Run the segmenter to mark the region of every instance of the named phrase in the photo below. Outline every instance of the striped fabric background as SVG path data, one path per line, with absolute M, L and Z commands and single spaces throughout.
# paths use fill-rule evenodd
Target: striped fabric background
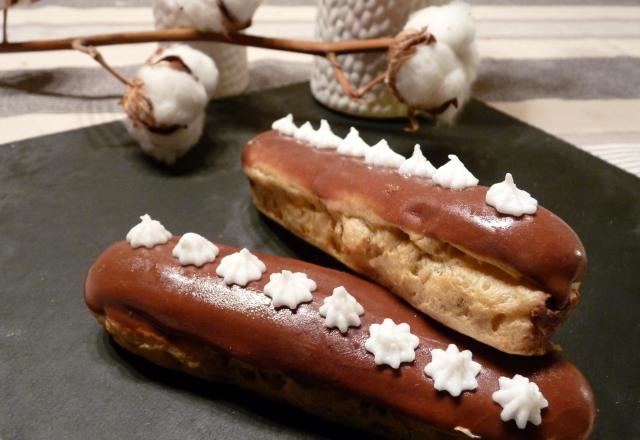
M 515 0 L 473 0 L 482 60 L 474 95 L 505 112 L 570 142 L 635 175 L 640 176 L 640 0 L 549 0 L 537 1 Z M 106 74 L 86 55 L 69 51 L 36 53 L 0 54 L 0 145 L 1 149 L 21 139 L 123 118 L 118 102 L 122 90 L 120 84 Z M 37 38 L 50 38 L 104 32 L 149 29 L 153 27 L 150 0 L 45 0 L 30 8 L 17 8 L 10 11 L 10 37 L 13 41 Z M 312 39 L 316 1 L 266 0 L 254 19 L 253 33 Z M 251 90 L 307 80 L 311 69 L 310 56 L 258 49 L 248 49 L 251 65 Z M 154 44 L 106 47 L 102 51 L 108 61 L 129 74 L 154 50 Z

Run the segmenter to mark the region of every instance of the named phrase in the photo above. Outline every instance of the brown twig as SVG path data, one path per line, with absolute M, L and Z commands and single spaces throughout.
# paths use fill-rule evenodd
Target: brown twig
M 357 97 L 361 97 L 375 86 L 379 84 L 384 82 L 386 78 L 386 73 L 382 73 L 377 77 L 373 79 L 367 83 L 357 89 L 355 93 Z
M 7 35 L 7 30 L 8 10 L 8 6 L 6 6 L 3 10 L 3 16 L 2 37 L 2 44 L 4 44 L 8 42 Z
M 384 80 L 384 74 L 356 90 L 351 87 L 337 59 L 337 54 L 360 52 L 387 51 L 394 38 L 380 38 L 364 40 L 351 40 L 336 42 L 323 42 L 265 37 L 238 33 L 228 33 L 202 32 L 189 28 L 176 28 L 163 30 L 94 35 L 72 38 L 30 41 L 0 44 L 0 53 L 75 49 L 89 54 L 110 73 L 124 84 L 131 85 L 129 81 L 111 67 L 103 58 L 96 46 L 153 42 L 184 41 L 209 41 L 310 54 L 324 56 L 328 58 L 334 69 L 338 80 L 345 93 L 352 99 L 360 98 L 374 86 Z
M 380 74 L 380 75 L 357 89 L 354 89 L 349 82 L 338 60 L 335 52 L 328 52 L 327 58 L 333 69 L 337 80 L 346 95 L 352 99 L 359 99 L 372 88 L 385 80 L 385 73 Z
M 73 49 L 73 42 L 79 40 L 88 46 L 98 46 L 158 42 L 189 41 L 201 41 L 220 42 L 229 44 L 279 50 L 325 56 L 331 52 L 338 54 L 362 52 L 386 51 L 394 38 L 380 38 L 361 40 L 351 40 L 335 42 L 324 42 L 266 37 L 239 33 L 231 33 L 227 35 L 223 33 L 197 31 L 191 28 L 174 28 L 172 29 L 91 35 L 60 39 L 38 40 L 0 44 L 0 53 L 42 51 Z
M 439 106 L 435 108 L 431 109 L 420 109 L 407 105 L 407 117 L 410 123 L 410 126 L 403 129 L 407 132 L 414 132 L 418 130 L 420 126 L 417 117 L 417 111 L 420 111 L 429 115 L 433 117 L 437 116 L 443 113 L 451 106 L 456 108 L 459 106 L 459 102 L 457 98 L 453 98 L 448 100 Z
M 351 86 L 338 60 L 335 52 L 329 52 L 326 56 L 334 71 L 337 80 L 344 92 L 347 96 L 353 99 L 359 98 L 359 96 L 356 96 L 355 91 Z
M 131 87 L 132 83 L 125 77 L 108 64 L 96 47 L 89 45 L 85 44 L 83 40 L 78 39 L 73 41 L 71 45 L 73 49 L 80 51 L 89 55 L 114 77 L 124 84 Z
M 416 110 L 414 107 L 408 106 L 407 109 L 407 118 L 409 122 L 409 127 L 405 127 L 403 131 L 411 133 L 415 132 L 419 129 L 420 125 L 418 119 L 417 120 Z

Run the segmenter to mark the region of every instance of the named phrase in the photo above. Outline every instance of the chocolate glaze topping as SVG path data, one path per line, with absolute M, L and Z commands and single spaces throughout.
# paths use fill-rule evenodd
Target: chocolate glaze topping
M 324 201 L 359 201 L 380 218 L 403 229 L 444 241 L 478 256 L 510 266 L 555 298 L 556 307 L 562 308 L 567 304 L 573 283 L 582 279 L 586 270 L 586 253 L 580 239 L 568 225 L 551 212 L 539 206 L 536 213 L 518 218 L 501 214 L 485 203 L 486 187 L 479 186 L 456 190 L 439 187 L 430 180 L 416 177 L 404 177 L 392 169 L 370 167 L 360 159 L 340 155 L 334 150 L 317 149 L 273 131 L 269 131 L 255 137 L 245 146 L 242 159 L 244 167 L 253 167 L 274 173 L 310 191 Z
M 180 265 L 170 252 L 179 240 L 174 236 L 167 244 L 133 250 L 127 242 L 120 242 L 107 249 L 89 270 L 85 285 L 85 302 L 94 313 L 118 316 L 125 312 L 139 317 L 153 326 L 201 341 L 259 368 L 279 371 L 295 379 L 332 387 L 400 411 L 450 433 L 459 425 L 484 438 L 573 439 L 586 438 L 591 431 L 595 415 L 595 404 L 590 386 L 580 372 L 557 352 L 534 358 L 506 355 L 447 329 L 421 314 L 383 288 L 351 275 L 291 259 L 256 254 L 266 265 L 267 271 L 259 281 L 251 282 L 246 288 L 226 286 L 215 270 L 221 258 L 238 250 L 219 244 L 220 254 L 215 261 L 200 268 Z M 484 367 L 477 378 L 479 388 L 455 398 L 434 389 L 432 380 L 423 373 L 433 348 L 445 348 L 451 343 L 472 351 L 474 359 Z M 503 423 L 500 418 L 501 407 L 492 401 L 491 394 L 498 389 L 499 376 L 511 377 L 517 373 L 527 376 L 539 386 L 550 406 L 542 411 L 542 424 L 537 427 L 529 424 L 525 430 L 518 430 L 513 421 Z M 382 322 L 384 318 L 392 318 L 396 323 L 407 322 L 420 341 L 414 362 L 403 364 L 397 371 L 385 366 L 377 367 L 364 346 L 370 324 Z M 274 310 L 262 290 L 270 274 L 284 269 L 305 273 L 318 284 L 312 302 L 300 305 L 295 312 L 285 308 Z M 335 288 L 342 284 L 365 308 L 361 327 L 351 328 L 345 337 L 336 329 L 327 329 L 318 309 Z

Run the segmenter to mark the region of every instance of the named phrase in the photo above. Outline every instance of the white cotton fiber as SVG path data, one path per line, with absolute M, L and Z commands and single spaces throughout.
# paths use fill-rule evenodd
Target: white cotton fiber
M 218 8 L 216 0 L 153 0 L 153 11 L 156 24 L 156 28 L 162 29 L 176 27 L 194 27 L 199 30 L 222 32 L 223 28 L 221 14 Z
M 246 22 L 251 19 L 255 12 L 262 2 L 262 0 L 224 0 L 227 10 L 240 22 Z
M 462 64 L 449 47 L 445 45 L 434 44 L 417 48 L 415 54 L 405 61 L 396 73 L 395 87 L 407 104 L 413 107 L 423 109 L 434 109 L 454 98 L 461 100 L 466 100 L 469 85 Z
M 192 73 L 204 87 L 208 98 L 212 96 L 218 83 L 219 75 L 217 67 L 210 57 L 198 50 L 194 49 L 186 45 L 180 44 L 164 48 L 150 60 L 152 64 L 166 57 L 173 56 L 180 58 L 185 65 L 190 69 Z
M 156 24 L 156 28 L 162 29 L 176 27 L 194 27 L 199 30 L 204 31 L 224 32 L 223 19 L 216 0 L 153 0 L 153 11 Z M 223 0 L 227 9 L 237 22 L 243 23 L 249 20 L 261 2 L 260 0 Z
M 188 73 L 173 69 L 161 63 L 157 65 L 145 65 L 138 71 L 137 76 L 143 83 L 143 91 L 146 98 L 150 100 L 153 109 L 153 113 L 157 126 L 187 125 L 192 122 L 198 114 L 202 112 L 208 102 L 208 98 L 204 86 Z
M 472 84 L 475 79 L 478 56 L 475 41 L 475 26 L 470 6 L 465 3 L 456 1 L 442 6 L 431 6 L 418 11 L 412 15 L 404 29 L 421 29 L 425 27 L 436 38 L 435 42 L 425 46 L 419 46 L 411 57 L 405 61 L 396 73 L 395 82 L 396 89 L 405 102 L 414 108 L 426 110 L 437 108 L 454 97 L 458 102 L 458 107 L 451 106 L 443 113 L 438 116 L 438 120 L 449 123 L 453 121 L 459 110 L 469 98 Z
M 430 6 L 415 12 L 406 24 L 405 29 L 413 28 L 418 29 L 425 27 L 434 35 L 438 43 L 446 44 L 456 53 L 462 64 L 469 81 L 473 82 L 476 77 L 476 69 L 478 62 L 477 46 L 475 42 L 475 24 L 469 3 L 458 1 L 440 6 Z
M 459 56 L 465 52 L 474 41 L 475 35 L 475 25 L 470 5 L 463 2 L 456 1 L 449 4 L 438 6 L 430 6 L 415 12 L 410 18 L 404 29 L 420 29 L 426 26 L 429 32 L 434 35 L 438 42 L 446 44 Z
M 161 134 L 152 132 L 142 125 L 136 126 L 132 124 L 130 119 L 127 119 L 125 124 L 132 135 L 138 142 L 144 152 L 159 161 L 168 164 L 173 164 L 177 159 L 185 154 L 197 143 L 201 136 L 203 131 L 205 116 L 204 112 L 200 112 L 191 123 L 169 134 Z

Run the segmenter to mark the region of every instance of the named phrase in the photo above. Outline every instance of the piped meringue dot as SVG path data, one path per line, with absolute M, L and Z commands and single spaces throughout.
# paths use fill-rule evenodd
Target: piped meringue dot
M 376 365 L 387 365 L 395 369 L 399 368 L 400 364 L 404 362 L 411 362 L 415 360 L 415 350 L 419 343 L 418 337 L 410 333 L 410 327 L 407 323 L 395 324 L 393 320 L 386 318 L 382 324 L 372 324 L 369 328 L 370 335 L 365 344 L 365 348 L 374 355 L 374 361 Z
M 270 281 L 264 286 L 263 290 L 266 295 L 271 298 L 273 308 L 284 307 L 294 310 L 302 303 L 308 302 L 312 300 L 312 291 L 316 290 L 317 286 L 315 282 L 307 277 L 306 273 L 298 272 L 294 273 L 288 270 L 284 270 L 278 273 L 272 273 L 270 276 Z
M 130 244 L 132 248 L 144 247 L 148 248 L 152 248 L 157 245 L 167 243 L 172 235 L 160 222 L 151 218 L 148 214 L 145 214 L 139 218 L 142 221 L 129 230 L 126 236 L 126 239 Z
M 506 173 L 504 181 L 495 184 L 490 187 L 486 194 L 485 201 L 488 205 L 494 207 L 499 213 L 519 217 L 525 214 L 534 214 L 537 210 L 537 200 L 531 196 L 528 192 L 520 189 L 515 184 L 511 173 Z
M 316 132 L 310 122 L 307 121 L 297 129 L 293 136 L 296 140 L 307 143 L 311 143 L 316 133 Z
M 220 251 L 217 246 L 205 238 L 195 233 L 185 233 L 180 239 L 176 246 L 172 249 L 172 255 L 178 259 L 182 266 L 191 265 L 200 267 L 207 263 L 213 262 Z
M 412 176 L 430 178 L 435 173 L 436 169 L 425 157 L 422 152 L 419 144 L 415 144 L 412 156 L 404 161 L 400 166 L 398 171 L 401 175 L 408 176 Z
M 540 425 L 542 421 L 541 411 L 548 406 L 548 402 L 539 390 L 538 386 L 527 378 L 517 374 L 513 378 L 503 377 L 499 377 L 499 390 L 492 394 L 492 399 L 503 407 L 500 416 L 502 421 L 506 422 L 513 419 L 519 429 L 525 429 L 528 422 L 536 426 Z
M 277 120 L 272 123 L 272 129 L 283 135 L 288 136 L 294 136 L 298 129 L 298 127 L 294 124 L 293 119 L 293 115 L 290 113 L 284 117 Z
M 453 396 L 456 397 L 460 395 L 462 391 L 475 389 L 478 385 L 475 378 L 480 372 L 481 368 L 480 364 L 472 360 L 472 353 L 468 350 L 460 351 L 456 345 L 450 344 L 446 351 L 441 349 L 435 349 L 431 351 L 432 359 L 424 368 L 424 373 L 434 380 L 434 388 L 439 391 L 446 391 Z
M 366 151 L 365 158 L 365 163 L 377 167 L 399 168 L 405 159 L 403 156 L 393 151 L 385 139 L 382 139 Z
M 242 250 L 224 257 L 216 269 L 216 274 L 223 277 L 224 282 L 228 285 L 235 284 L 244 287 L 251 281 L 258 281 L 266 270 L 264 263 L 247 249 L 243 248 Z
M 311 139 L 311 143 L 313 147 L 320 149 L 336 149 L 340 144 L 342 140 L 340 137 L 334 134 L 328 122 L 323 118 L 320 123 L 320 127 L 313 135 Z
M 449 162 L 443 165 L 436 170 L 432 177 L 434 183 L 445 188 L 456 189 L 463 189 L 469 187 L 477 186 L 479 181 L 464 165 L 457 156 L 452 154 L 448 156 Z
M 364 314 L 364 308 L 342 285 L 333 290 L 332 295 L 324 299 L 323 304 L 319 310 L 319 314 L 325 318 L 325 327 L 330 328 L 338 328 L 341 333 L 346 333 L 350 327 L 358 327 L 361 323 L 360 316 Z
M 337 148 L 337 153 L 341 155 L 357 157 L 365 157 L 367 151 L 371 148 L 360 136 L 358 130 L 353 127 L 351 127 L 349 132 L 345 138 L 341 141 Z

